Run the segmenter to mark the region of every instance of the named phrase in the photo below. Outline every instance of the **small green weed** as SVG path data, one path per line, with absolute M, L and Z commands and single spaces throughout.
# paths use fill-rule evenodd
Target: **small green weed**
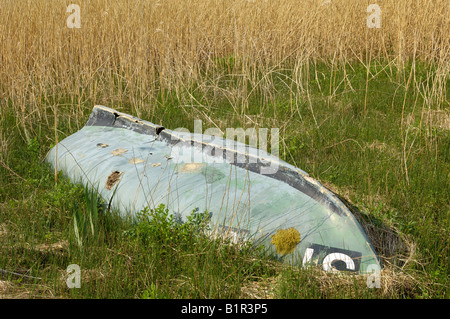
M 171 214 L 163 203 L 155 209 L 144 208 L 141 212 L 138 213 L 135 226 L 126 232 L 129 237 L 134 238 L 144 243 L 148 243 L 152 242 L 165 245 L 181 244 L 190 245 L 209 228 L 210 214 L 206 211 L 202 213 L 198 213 L 198 208 L 193 210 L 184 223 L 178 214 Z
M 83 245 L 83 241 L 89 234 L 93 238 L 97 237 L 99 226 L 99 215 L 104 211 L 105 205 L 104 201 L 99 196 L 95 190 L 87 187 L 84 187 L 84 207 L 80 206 L 74 200 L 73 207 L 73 223 L 74 233 L 77 245 L 81 248 Z

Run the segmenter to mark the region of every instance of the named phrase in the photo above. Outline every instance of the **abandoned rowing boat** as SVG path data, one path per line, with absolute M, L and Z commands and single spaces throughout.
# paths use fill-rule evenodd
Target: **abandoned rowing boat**
M 95 188 L 102 197 L 125 216 L 132 216 L 146 207 L 153 208 L 163 204 L 181 219 L 186 218 L 195 209 L 210 212 L 213 229 L 233 238 L 236 242 L 249 239 L 262 243 L 282 260 L 294 264 L 321 264 L 326 271 L 344 270 L 359 273 L 365 273 L 380 269 L 381 264 L 367 236 L 353 215 L 337 196 L 301 170 L 260 149 L 216 136 L 168 129 L 103 106 L 95 106 L 89 120 L 82 129 L 58 143 L 47 155 L 47 161 L 74 181 Z

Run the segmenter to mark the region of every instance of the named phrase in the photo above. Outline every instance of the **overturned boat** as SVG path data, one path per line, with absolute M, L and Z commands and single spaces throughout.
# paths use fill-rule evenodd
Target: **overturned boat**
M 210 212 L 212 230 L 230 238 L 234 241 L 251 240 L 262 244 L 281 260 L 293 264 L 318 264 L 328 271 L 347 271 L 357 273 L 366 273 L 381 269 L 381 264 L 365 232 L 350 211 L 337 196 L 301 170 L 258 148 L 218 136 L 169 129 L 103 106 L 95 106 L 86 124 L 82 129 L 58 143 L 48 154 L 46 160 L 56 169 L 63 172 L 72 180 L 96 189 L 100 195 L 124 216 L 133 216 L 146 207 L 153 208 L 163 204 L 180 219 L 184 219 L 195 210 Z

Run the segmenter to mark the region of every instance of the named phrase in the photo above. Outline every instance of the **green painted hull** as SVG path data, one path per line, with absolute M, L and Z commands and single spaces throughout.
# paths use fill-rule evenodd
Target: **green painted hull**
M 49 152 L 47 161 L 75 181 L 95 187 L 106 202 L 110 202 L 125 216 L 132 216 L 147 206 L 151 208 L 163 204 L 183 220 L 195 209 L 212 212 L 211 225 L 215 232 L 232 237 L 236 242 L 250 239 L 262 243 L 282 260 L 294 264 L 322 264 L 325 270 L 345 270 L 357 273 L 365 273 L 380 269 L 381 265 L 369 240 L 361 227 L 349 210 L 335 195 L 303 171 L 265 152 L 236 142 L 199 134 L 182 134 L 102 106 L 95 106 L 85 127 L 62 141 Z

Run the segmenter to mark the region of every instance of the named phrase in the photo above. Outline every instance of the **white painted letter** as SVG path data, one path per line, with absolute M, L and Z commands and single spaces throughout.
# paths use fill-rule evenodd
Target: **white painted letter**
M 309 263 L 311 262 L 314 251 L 312 248 L 307 248 L 305 252 L 305 254 L 304 256 L 302 265 L 305 266 Z
M 331 253 L 324 258 L 323 263 L 323 270 L 328 271 L 336 272 L 339 271 L 332 266 L 332 262 L 338 260 L 344 261 L 346 264 L 347 269 L 351 270 L 355 270 L 355 265 L 353 260 L 347 255 L 340 253 Z

